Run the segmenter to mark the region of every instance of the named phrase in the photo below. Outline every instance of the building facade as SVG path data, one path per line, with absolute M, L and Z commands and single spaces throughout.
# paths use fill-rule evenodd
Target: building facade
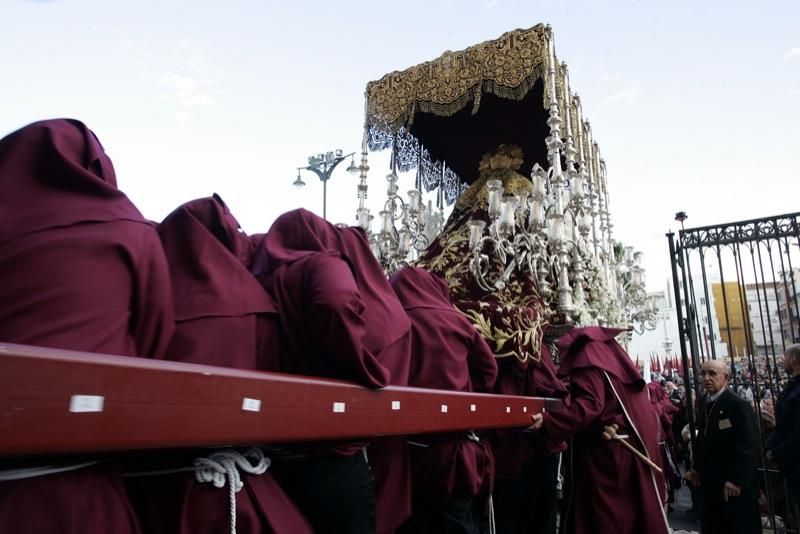
M 800 268 L 795 273 L 795 282 L 793 286 L 791 273 L 781 273 L 782 280 L 775 282 L 740 284 L 736 282 L 712 283 L 712 292 L 717 313 L 720 320 L 720 336 L 728 346 L 731 353 L 738 358 L 751 354 L 758 356 L 777 355 L 781 354 L 785 346 L 796 341 L 800 326 L 795 288 L 800 281 Z
M 778 310 L 778 316 L 781 324 L 781 328 L 784 338 L 788 344 L 796 343 L 800 342 L 800 312 L 797 295 L 800 290 L 800 268 L 796 268 L 791 271 L 785 271 L 780 274 L 781 282 L 778 292 L 777 304 Z
M 680 344 L 676 310 L 672 283 L 668 281 L 664 290 L 648 293 L 655 301 L 657 306 L 659 320 L 656 329 L 633 335 L 629 349 L 630 356 L 635 360 L 647 363 L 651 356 L 657 356 L 662 360 L 675 356 L 680 357 Z M 701 353 L 707 358 L 728 358 L 728 346 L 720 335 L 720 323 L 714 303 L 713 292 L 708 292 L 712 302 L 707 305 L 705 298 L 705 293 L 701 284 L 695 283 L 694 291 L 698 316 L 699 329 L 697 335 L 698 342 L 701 346 Z M 686 318 L 686 309 L 682 313 Z
M 757 356 L 778 355 L 782 353 L 785 344 L 782 329 L 778 301 L 779 289 L 782 284 L 774 282 L 751 284 L 745 284 L 746 294 L 746 300 L 753 348 L 752 353 Z

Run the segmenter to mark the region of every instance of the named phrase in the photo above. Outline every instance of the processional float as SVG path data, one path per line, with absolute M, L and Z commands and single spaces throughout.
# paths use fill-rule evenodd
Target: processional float
M 367 85 L 365 123 L 359 172 L 357 220 L 369 233 L 374 252 L 389 273 L 413 260 L 446 276 L 461 309 L 489 341 L 498 356 L 538 359 L 543 328 L 559 323 L 654 326 L 654 310 L 645 298 L 641 256 L 613 240 L 606 166 L 582 112 L 580 98 L 571 92 L 566 65 L 557 61 L 550 26 L 538 25 L 456 52 L 446 52 L 438 59 L 386 76 Z M 260 443 L 524 426 L 530 423 L 530 415 L 559 404 L 545 399 L 401 388 L 374 391 L 338 381 L 46 349 L 0 343 L 0 456 L 10 456 Z M 387 198 L 375 233 L 366 203 L 368 188 L 368 152 L 391 148 L 391 171 L 387 178 Z M 416 169 L 415 186 L 404 199 L 399 193 L 398 172 Z M 444 207 L 456 203 L 446 223 Z
M 388 74 L 366 86 L 366 111 L 358 191 L 357 222 L 372 235 L 373 250 L 389 273 L 408 262 L 423 258 L 444 228 L 444 205 L 456 202 L 456 211 L 478 195 L 486 198 L 486 213 L 467 222 L 461 230 L 469 246 L 460 251 L 469 256 L 468 268 L 479 287 L 487 292 L 503 289 L 514 272 L 528 276 L 544 302 L 545 321 L 634 327 L 638 331 L 655 328 L 655 308 L 645 291 L 641 255 L 615 241 L 609 207 L 607 170 L 588 120 L 584 120 L 580 98 L 571 91 L 567 66 L 557 60 L 551 26 L 538 25 L 533 28 L 508 32 L 499 38 L 456 52 L 447 51 L 435 60 Z M 372 217 L 366 205 L 369 151 L 391 149 L 391 171 L 387 177 L 387 200 L 378 218 L 381 226 L 372 232 Z M 404 199 L 399 193 L 398 172 L 415 170 L 415 186 Z M 531 186 L 509 185 L 508 172 L 527 179 Z M 426 204 L 421 200 L 425 192 L 435 197 Z M 478 183 L 485 191 L 469 191 Z

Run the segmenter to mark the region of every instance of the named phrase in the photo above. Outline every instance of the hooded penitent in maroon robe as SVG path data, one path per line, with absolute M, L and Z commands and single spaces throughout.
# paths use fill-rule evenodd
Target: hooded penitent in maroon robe
M 280 216 L 263 239 L 257 251 L 252 270 L 276 301 L 284 344 L 280 363 L 281 371 L 350 380 L 371 388 L 407 383 L 409 361 L 408 350 L 410 323 L 371 250 L 365 232 L 359 228 L 339 228 L 302 208 Z
M 512 430 L 495 430 L 492 435 L 492 443 L 496 460 L 496 476 L 493 498 L 496 526 L 496 531 L 501 534 L 532 534 L 553 532 L 557 504 L 556 481 L 558 454 L 566 447 L 564 443 L 548 443 L 538 434 Z M 530 362 L 523 363 L 515 358 L 504 358 L 499 361 L 500 373 L 494 390 L 496 394 L 560 398 L 566 394 L 566 389 L 557 375 L 548 345 L 542 342 L 539 362 L 535 366 Z
M 170 360 L 242 369 L 277 371 L 278 338 L 276 312 L 272 300 L 248 269 L 252 249 L 251 242 L 222 200 L 217 195 L 185 203 L 167 216 L 158 228 L 169 265 L 175 304 L 176 330 L 167 352 Z M 194 472 L 130 478 L 130 483 L 137 507 L 141 514 L 143 530 L 149 533 L 209 534 L 227 531 L 231 522 L 228 479 L 222 488 L 197 481 Z M 311 532 L 309 525 L 268 471 L 259 475 L 240 472 L 244 487 L 236 495 L 236 524 L 238 533 L 263 534 L 299 534 Z M 207 456 L 211 451 L 194 451 L 174 460 L 172 467 L 191 467 L 194 458 Z
M 338 228 L 302 208 L 278 217 L 260 244 L 252 270 L 276 301 L 282 339 L 280 371 L 349 380 L 370 387 L 407 384 L 410 346 L 410 323 L 371 250 L 365 234 L 360 228 Z M 375 530 L 374 507 L 369 499 L 374 490 L 361 453 L 366 442 L 329 444 L 305 450 L 314 457 L 304 462 L 276 462 L 275 473 L 289 493 L 308 516 L 316 532 L 370 532 Z M 403 486 L 408 480 L 402 474 L 408 468 L 403 454 L 394 455 L 390 450 L 374 451 L 382 459 L 376 473 L 383 495 L 400 497 L 393 505 L 401 517 L 406 509 Z M 393 518 L 379 517 L 378 528 L 382 531 L 389 529 Z M 318 477 L 330 472 L 329 483 L 320 487 Z M 393 479 L 384 473 L 401 475 Z
M 112 163 L 93 133 L 82 123 L 72 120 L 52 120 L 32 124 L 0 140 L 0 340 L 41 346 L 121 355 L 154 357 L 163 355 L 174 328 L 169 274 L 156 231 L 117 187 Z M 116 468 L 106 464 L 96 464 L 88 468 L 44 476 L 0 483 L 0 533 L 133 533 L 139 530 Z
M 672 420 L 674 416 L 680 410 L 670 400 L 662 386 L 656 382 L 652 382 L 647 385 L 651 403 L 659 418 L 660 426 L 660 441 L 674 442 L 672 434 Z
M 659 435 L 658 439 L 660 452 L 657 458 L 657 462 L 663 470 L 665 481 L 667 485 L 666 489 L 669 494 L 664 497 L 670 502 L 674 502 L 674 492 L 681 488 L 682 480 L 675 460 L 674 445 L 674 440 L 672 436 L 672 419 L 678 408 L 673 405 L 660 383 L 652 382 L 647 384 L 647 390 L 653 410 L 656 414 L 659 422 Z
M 661 503 L 660 488 L 664 487 L 661 475 L 654 471 L 620 443 L 605 440 L 602 435 L 605 426 L 615 424 L 619 426 L 618 433 L 628 435 L 628 442 L 652 460 L 658 457 L 658 423 L 645 390 L 645 384 L 629 357 L 614 339 L 620 330 L 597 327 L 577 328 L 559 340 L 559 349 L 564 354 L 558 375 L 570 377 L 570 392 L 561 411 L 545 413 L 542 429 L 543 436 L 551 442 L 569 440 L 568 464 L 571 468 L 571 489 L 564 518 L 567 534 L 643 534 L 666 534 L 669 530 Z
M 416 267 L 406 267 L 391 277 L 391 284 L 412 324 L 412 354 L 409 386 L 468 392 L 491 392 L 497 375 L 497 364 L 494 355 L 486 342 L 468 319 L 454 307 L 450 300 L 447 282 L 424 269 Z
M 451 304 L 447 282 L 420 268 L 406 267 L 392 277 L 391 283 L 411 321 L 412 343 L 410 386 L 468 392 L 490 392 L 497 376 L 497 364 L 490 348 L 469 320 Z M 490 447 L 473 435 L 414 436 L 412 452 L 415 508 L 414 516 L 407 527 L 409 532 L 448 532 L 474 523 L 471 513 L 471 499 L 480 494 L 489 494 L 492 488 L 493 456 Z

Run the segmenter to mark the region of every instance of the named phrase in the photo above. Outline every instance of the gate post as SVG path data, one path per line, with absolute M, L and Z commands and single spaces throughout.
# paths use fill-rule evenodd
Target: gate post
M 695 395 L 689 377 L 689 359 L 687 353 L 686 340 L 687 330 L 687 322 L 683 315 L 682 304 L 680 293 L 680 287 L 677 266 L 683 263 L 682 258 L 676 250 L 673 231 L 666 234 L 669 242 L 670 258 L 673 282 L 673 287 L 678 324 L 679 340 L 683 370 L 683 377 L 686 394 L 688 418 L 690 430 L 690 439 L 693 451 L 695 442 L 695 410 L 694 401 Z

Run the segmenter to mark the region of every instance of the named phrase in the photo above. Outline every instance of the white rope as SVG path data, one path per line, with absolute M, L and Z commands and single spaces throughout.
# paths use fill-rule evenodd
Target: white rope
M 558 452 L 557 474 L 556 485 L 557 499 L 563 499 L 563 477 L 561 473 L 562 461 L 562 452 Z
M 186 472 L 195 472 L 195 467 L 186 467 L 184 468 L 173 468 L 157 470 L 146 471 L 132 472 L 128 472 L 122 473 L 122 477 L 129 478 L 146 477 L 172 474 L 176 474 Z
M 0 482 L 19 480 L 43 476 L 77 470 L 99 463 L 96 461 L 89 462 L 64 466 L 50 466 L 30 467 L 4 470 L 0 471 Z
M 194 460 L 195 474 L 196 480 L 200 483 L 211 482 L 216 488 L 223 488 L 227 480 L 229 488 L 231 527 L 231 534 L 236 534 L 236 494 L 244 487 L 239 470 L 249 474 L 259 475 L 265 473 L 271 462 L 269 458 L 265 458 L 262 451 L 258 447 L 254 447 L 242 454 L 232 449 L 225 449 L 213 452 L 207 457 L 198 458 Z
M 495 517 L 493 502 L 493 496 L 490 494 L 488 503 L 489 507 L 489 534 L 496 534 L 496 530 Z

